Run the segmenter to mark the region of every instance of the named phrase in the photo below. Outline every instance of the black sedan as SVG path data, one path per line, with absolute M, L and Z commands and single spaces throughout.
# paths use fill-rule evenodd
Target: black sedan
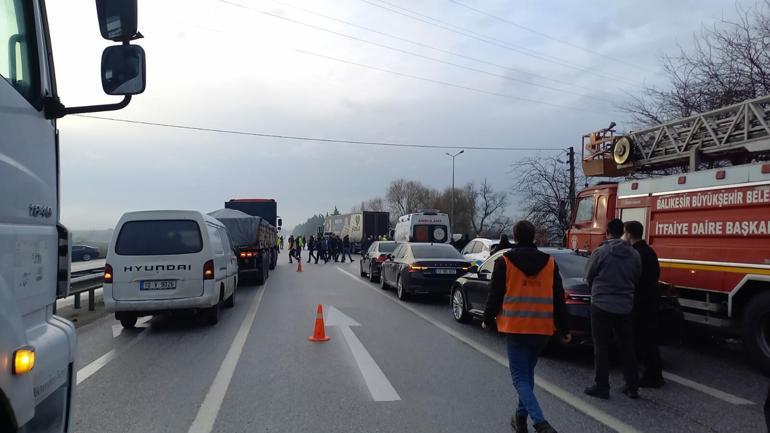
M 396 241 L 374 241 L 368 250 L 362 253 L 362 259 L 359 261 L 360 265 L 360 275 L 363 277 L 367 277 L 370 281 L 374 282 L 378 281 L 380 277 L 381 267 L 382 263 L 388 259 L 388 255 L 394 252 L 397 245 Z
M 395 286 L 398 298 L 405 302 L 413 294 L 421 294 L 436 293 L 449 294 L 452 284 L 456 279 L 458 275 L 462 275 L 470 269 L 470 264 L 455 248 L 448 244 L 410 243 L 399 243 L 393 253 L 389 255 L 387 260 L 382 263 L 380 280 L 382 289 Z
M 573 344 L 590 343 L 591 338 L 590 325 L 590 304 L 591 296 L 584 275 L 588 258 L 569 249 L 557 248 L 540 248 L 541 251 L 553 256 L 559 268 L 563 284 L 567 313 L 567 322 L 573 337 Z M 471 271 L 456 280 L 452 287 L 451 304 L 454 318 L 459 322 L 468 323 L 473 318 L 483 318 L 495 261 L 509 250 L 503 250 L 492 255 L 477 268 L 471 268 Z M 672 329 L 677 334 L 682 322 L 682 315 L 675 297 L 665 290 L 660 305 L 659 316 L 661 333 L 671 334 Z
M 91 246 L 85 245 L 72 245 L 72 261 L 89 261 L 93 259 L 99 258 L 101 252 L 96 248 Z

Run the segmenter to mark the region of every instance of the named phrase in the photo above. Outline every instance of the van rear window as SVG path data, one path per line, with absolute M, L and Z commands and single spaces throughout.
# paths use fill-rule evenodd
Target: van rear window
M 442 243 L 447 241 L 447 225 L 415 225 L 413 228 L 412 242 L 433 242 Z
M 191 220 L 148 220 L 144 221 L 130 221 L 123 225 L 116 241 L 115 252 L 119 255 L 168 255 L 196 253 L 202 250 L 202 239 L 198 223 Z

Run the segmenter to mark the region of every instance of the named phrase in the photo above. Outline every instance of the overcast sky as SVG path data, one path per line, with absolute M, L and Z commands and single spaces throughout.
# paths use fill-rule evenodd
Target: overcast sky
M 677 43 L 688 47 L 695 33 L 718 18 L 735 16 L 735 3 L 729 0 L 596 0 L 589 2 L 526 0 L 457 0 L 510 22 L 484 15 L 447 0 L 347 0 L 227 0 L 247 9 L 218 0 L 139 1 L 139 30 L 146 38 L 136 41 L 147 51 L 147 90 L 122 111 L 95 114 L 124 119 L 273 134 L 428 145 L 514 147 L 553 149 L 579 144 L 581 135 L 616 120 L 623 130 L 625 119 L 616 109 L 628 93 L 660 81 L 659 59 L 662 53 L 675 53 Z M 451 160 L 444 149 L 412 149 L 295 141 L 145 126 L 69 116 L 61 120 L 62 221 L 71 229 L 112 228 L 123 212 L 142 209 L 218 209 L 229 198 L 275 198 L 287 229 L 305 220 L 310 214 L 331 211 L 335 205 L 344 213 L 363 200 L 383 194 L 389 181 L 407 177 L 441 189 L 451 184 Z M 111 43 L 99 36 L 93 0 L 48 1 L 60 97 L 68 107 L 114 101 L 102 93 L 99 75 L 100 51 Z M 510 163 L 535 151 L 468 151 L 456 159 L 456 184 L 488 179 L 498 190 L 511 188 Z M 403 15 L 408 13 L 397 6 L 421 14 L 418 21 Z M 440 61 L 478 70 L 462 69 Z

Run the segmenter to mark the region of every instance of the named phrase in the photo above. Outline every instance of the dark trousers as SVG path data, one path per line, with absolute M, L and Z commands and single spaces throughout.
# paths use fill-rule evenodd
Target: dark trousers
M 635 347 L 637 356 L 643 368 L 642 377 L 647 380 L 658 380 L 662 379 L 662 366 L 657 341 L 657 308 L 644 308 L 634 313 L 633 316 Z
M 624 366 L 625 385 L 634 390 L 638 389 L 638 368 L 634 345 L 633 326 L 631 314 L 614 314 L 593 306 L 591 306 L 591 324 L 594 349 L 595 379 L 596 385 L 609 390 L 609 357 L 610 343 L 614 334 L 617 341 Z
M 349 258 L 350 262 L 354 262 L 353 261 L 351 254 L 351 248 L 349 247 L 343 247 L 341 260 L 344 264 L 346 255 Z
M 308 251 L 308 258 L 307 263 L 311 263 L 311 259 L 315 258 L 316 264 L 318 260 L 318 257 L 316 253 L 314 256 L 314 250 L 311 248 L 309 248 Z

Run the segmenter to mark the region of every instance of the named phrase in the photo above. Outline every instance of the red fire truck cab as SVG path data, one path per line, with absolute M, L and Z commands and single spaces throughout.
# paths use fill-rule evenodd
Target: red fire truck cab
M 747 349 L 764 368 L 770 369 L 770 163 L 764 162 L 619 183 L 605 183 L 585 189 L 578 195 L 572 221 L 566 240 L 569 247 L 589 253 L 603 241 L 607 220 L 617 217 L 625 221 L 636 220 L 644 225 L 646 239 L 659 256 L 663 281 L 670 283 L 677 289 L 686 320 L 733 330 L 742 334 Z

